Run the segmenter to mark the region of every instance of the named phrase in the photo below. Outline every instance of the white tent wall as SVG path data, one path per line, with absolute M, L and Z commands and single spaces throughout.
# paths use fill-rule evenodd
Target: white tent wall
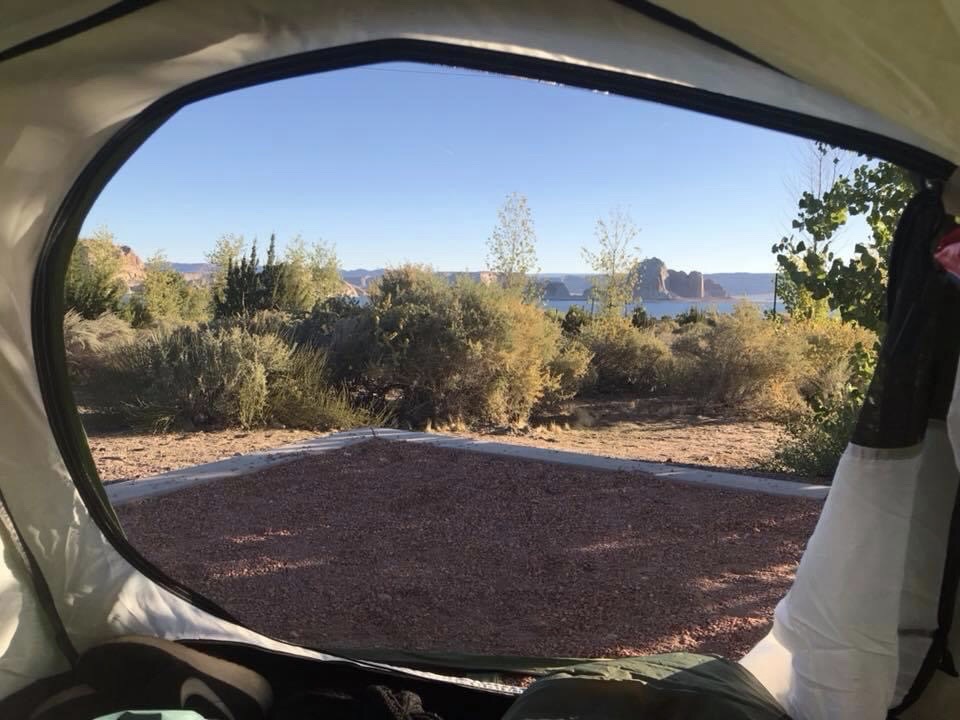
M 658 0 L 657 4 L 667 8 L 756 55 L 796 79 L 833 92 L 888 119 L 918 131 L 927 139 L 929 149 L 956 162 L 954 151 L 960 141 L 960 95 L 946 91 L 960 76 L 960 5 L 950 0 L 927 0 L 923 2 L 860 0 L 807 0 L 803 2 L 742 0 L 707 1 L 701 0 Z
M 930 644 L 930 633 L 938 627 L 937 614 L 950 520 L 957 491 L 958 476 L 949 439 L 942 423 L 932 423 L 921 447 L 886 451 L 849 445 L 837 471 L 818 525 L 806 548 L 792 588 L 776 608 L 772 632 L 741 661 L 797 720 L 825 720 L 836 717 L 883 718 L 889 708 L 898 705 L 911 687 Z M 960 681 L 951 678 L 938 690 L 960 701 Z
M 134 631 L 170 638 L 234 639 L 314 655 L 273 642 L 203 612 L 146 578 L 111 547 L 83 504 L 63 462 L 44 408 L 31 340 L 31 293 L 38 260 L 51 223 L 74 181 L 110 138 L 150 104 L 193 82 L 260 62 L 319 49 L 386 39 L 429 41 L 666 81 L 679 89 L 694 87 L 831 120 L 911 144 L 954 161 L 960 160 L 960 138 L 898 113 L 882 118 L 871 105 L 849 101 L 855 95 L 847 85 L 834 87 L 812 73 L 807 85 L 655 22 L 618 3 L 526 0 L 486 2 L 366 1 L 340 5 L 295 0 L 246 2 L 163 0 L 78 35 L 0 63 L 0 245 L 4 254 L 0 277 L 0 488 L 58 603 L 58 612 L 79 650 L 111 636 Z M 902 460 L 903 477 L 862 475 L 860 460 L 849 456 L 844 463 L 853 478 L 830 499 L 828 518 L 856 510 L 864 516 L 853 523 L 860 534 L 878 530 L 885 539 L 883 562 L 869 562 L 891 597 L 878 600 L 868 617 L 884 623 L 881 637 L 873 637 L 858 618 L 850 616 L 876 652 L 877 684 L 855 682 L 857 692 L 869 692 L 877 711 L 893 698 L 900 586 L 909 537 L 909 519 L 893 512 L 894 502 L 913 503 L 919 458 Z M 49 628 L 5 538 L 0 587 L 6 588 L 0 608 L 0 697 L 63 667 L 63 660 L 50 649 Z M 844 516 L 834 528 L 822 520 L 811 558 L 830 559 L 827 542 L 851 522 Z M 755 665 L 756 672 L 773 688 L 795 684 L 786 666 L 772 674 Z M 42 16 L 22 15 L 18 28 L 60 16 L 50 9 Z M 864 569 L 855 572 L 872 592 L 875 582 Z M 849 578 L 834 572 L 848 594 L 855 592 Z M 778 35 L 775 26 L 768 30 L 785 45 L 793 45 L 788 35 Z M 946 57 L 956 56 L 960 42 L 943 49 Z M 842 717 L 882 717 L 852 710 Z M 853 708 L 856 695 L 836 707 Z M 0 32 L 4 44 L 19 38 Z M 799 591 L 788 607 L 800 602 Z

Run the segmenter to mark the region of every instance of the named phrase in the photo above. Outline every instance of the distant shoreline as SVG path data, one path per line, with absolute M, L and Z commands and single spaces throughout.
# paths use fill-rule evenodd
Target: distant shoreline
M 730 295 L 722 297 L 684 297 L 678 296 L 670 298 L 660 298 L 650 299 L 640 298 L 640 302 L 644 304 L 675 303 L 690 303 L 707 304 L 711 302 L 719 302 L 723 303 L 734 302 L 743 300 L 751 302 L 774 302 L 774 293 L 764 293 L 762 294 L 754 294 Z M 571 295 L 567 297 L 544 298 L 544 302 L 591 302 L 591 298 L 581 295 Z
M 748 295 L 724 298 L 685 298 L 642 301 L 628 305 L 625 309 L 627 313 L 631 312 L 637 307 L 644 307 L 650 316 L 660 318 L 673 316 L 687 312 L 693 307 L 706 311 L 724 314 L 733 312 L 736 306 L 744 301 L 750 303 L 762 310 L 770 310 L 773 306 L 773 293 L 758 295 Z M 563 313 L 573 306 L 578 306 L 590 313 L 592 300 L 581 297 L 547 300 L 542 301 L 544 307 Z

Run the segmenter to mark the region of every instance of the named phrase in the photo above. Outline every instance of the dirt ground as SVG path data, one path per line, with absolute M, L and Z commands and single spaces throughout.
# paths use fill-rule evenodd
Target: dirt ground
M 266 430 L 240 431 L 234 430 L 159 434 L 147 433 L 126 433 L 90 434 L 88 442 L 102 481 L 107 482 L 145 477 L 184 467 L 205 463 L 259 450 L 274 448 L 317 436 L 322 433 L 299 430 Z
M 767 421 L 722 418 L 701 414 L 688 407 L 666 401 L 604 398 L 578 401 L 563 415 L 520 432 L 490 435 L 470 435 L 505 442 L 592 453 L 606 456 L 697 465 L 727 470 L 754 471 L 758 462 L 770 455 L 782 437 L 781 426 Z M 106 482 L 148 476 L 179 468 L 300 441 L 321 434 L 309 431 L 268 429 L 245 431 L 231 430 L 161 434 L 90 433 L 90 446 L 102 479 Z
M 784 435 L 782 425 L 770 421 L 715 416 L 699 412 L 688 404 L 656 399 L 622 399 L 599 398 L 579 400 L 571 405 L 569 412 L 520 432 L 495 437 L 499 441 L 577 451 L 614 457 L 702 466 L 724 470 L 755 471 L 758 464 L 771 455 Z
M 133 544 L 165 571 L 215 600 L 246 623 L 273 636 L 316 647 L 378 647 L 535 655 L 609 656 L 687 650 L 717 652 L 737 659 L 767 631 L 773 607 L 785 592 L 822 506 L 816 501 L 686 485 L 625 472 L 606 472 L 386 441 L 371 441 L 238 478 L 230 479 L 118 508 L 120 518 Z

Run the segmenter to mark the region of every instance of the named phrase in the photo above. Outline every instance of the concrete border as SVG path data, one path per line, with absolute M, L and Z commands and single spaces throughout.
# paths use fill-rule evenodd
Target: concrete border
M 234 477 L 292 461 L 304 456 L 340 449 L 356 443 L 375 438 L 393 441 L 427 444 L 445 448 L 597 469 L 645 473 L 661 479 L 746 491 L 823 500 L 827 497 L 829 486 L 797 482 L 693 468 L 671 464 L 625 459 L 456 436 L 381 428 L 366 428 L 335 433 L 278 448 L 173 471 L 156 476 L 107 484 L 106 492 L 113 505 L 120 505 L 143 498 L 159 496 L 182 489 L 229 477 Z

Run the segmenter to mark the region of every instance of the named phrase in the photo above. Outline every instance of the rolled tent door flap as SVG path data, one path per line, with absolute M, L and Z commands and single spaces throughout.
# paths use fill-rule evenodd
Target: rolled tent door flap
M 954 544 L 958 475 L 954 445 L 946 424 L 960 406 L 955 386 L 960 335 L 960 292 L 933 260 L 934 247 L 956 227 L 944 211 L 939 188 L 921 191 L 906 208 L 898 226 L 892 251 L 888 293 L 888 323 L 875 373 L 851 442 L 842 458 L 821 517 L 801 561 L 793 586 L 776 608 L 773 629 L 742 661 L 798 720 L 817 720 L 833 717 L 884 718 L 889 708 L 912 706 L 947 654 L 942 597 L 957 580 L 944 572 L 960 548 Z

